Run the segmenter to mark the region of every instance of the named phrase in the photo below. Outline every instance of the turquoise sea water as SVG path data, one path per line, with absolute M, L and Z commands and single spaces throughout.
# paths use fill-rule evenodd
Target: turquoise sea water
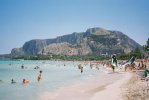
M 101 72 L 97 70 L 91 70 L 89 66 L 90 65 L 83 65 L 84 69 L 84 71 L 81 75 L 80 71 L 77 66 L 79 63 L 80 62 L 62 61 L 28 61 L 22 60 L 24 61 L 0 61 L 0 100 L 39 100 L 39 96 L 46 91 L 50 91 L 49 92 L 59 88 L 60 87 L 66 86 L 73 83 L 81 80 L 82 81 L 86 79 L 90 76 L 97 77 Z M 38 75 L 40 70 L 41 70 L 43 71 L 42 75 L 43 79 L 39 82 L 37 80 Z M 24 78 L 30 81 L 29 84 L 23 85 L 22 82 L 23 78 Z M 11 80 L 12 78 L 18 83 L 12 84 L 11 85 Z M 21 69 L 21 67 L 22 63 L 25 67 L 25 69 Z M 37 66 L 41 67 L 38 69 L 33 69 Z

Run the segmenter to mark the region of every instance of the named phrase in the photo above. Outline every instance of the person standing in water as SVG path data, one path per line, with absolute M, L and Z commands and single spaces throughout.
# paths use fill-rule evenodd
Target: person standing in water
M 24 64 L 22 64 L 21 69 L 24 69 Z
M 81 73 L 83 73 L 83 66 L 81 66 L 80 71 L 81 69 Z
M 83 67 L 80 63 L 78 66 L 78 70 L 79 68 L 82 74 L 83 72 Z
M 42 78 L 42 71 L 40 69 L 39 73 L 38 78 L 37 77 L 38 83 Z
M 117 67 L 117 62 L 116 55 L 113 55 L 112 57 L 111 66 L 113 70 L 114 73 L 115 67 Z

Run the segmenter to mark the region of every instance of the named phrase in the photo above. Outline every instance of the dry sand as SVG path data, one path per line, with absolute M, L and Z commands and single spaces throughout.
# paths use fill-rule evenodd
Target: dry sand
M 123 77 L 119 80 L 115 82 L 114 83 L 107 86 L 105 90 L 101 91 L 100 91 L 95 94 L 94 95 L 90 100 L 100 100 L 98 99 L 105 100 L 123 100 L 121 93 L 122 93 L 122 88 L 121 90 L 122 85 L 126 84 L 129 80 L 131 78 L 131 74 L 129 73 L 125 73 Z
M 122 99 L 121 94 L 121 86 L 126 83 L 127 83 L 131 76 L 129 73 L 120 72 L 120 73 L 105 74 L 101 74 L 98 78 L 90 77 L 82 82 L 79 82 L 75 83 L 72 85 L 64 87 L 62 87 L 52 92 L 46 92 L 44 93 L 40 96 L 40 100 L 120 100 Z

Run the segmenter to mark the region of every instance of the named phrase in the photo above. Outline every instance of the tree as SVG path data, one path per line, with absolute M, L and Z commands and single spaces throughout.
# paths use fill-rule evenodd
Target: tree
M 145 55 L 146 58 L 149 58 L 149 37 L 146 43 L 147 44 L 142 47 L 144 47 Z
M 145 51 L 147 51 L 148 53 L 149 49 L 149 39 L 148 37 L 147 43 L 144 47 Z
M 129 57 L 135 56 L 136 57 L 140 59 L 142 58 L 142 53 L 139 48 L 136 48 L 136 49 L 130 52 L 129 54 L 130 56 Z

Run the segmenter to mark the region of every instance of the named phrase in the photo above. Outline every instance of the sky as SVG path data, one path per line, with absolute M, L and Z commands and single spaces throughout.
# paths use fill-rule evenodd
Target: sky
M 145 45 L 147 40 L 149 37 L 149 0 L 0 0 L 0 54 L 6 54 L 10 53 L 12 48 L 17 48 L 22 47 L 25 42 L 34 39 L 46 39 L 55 38 L 55 37 L 73 33 L 74 32 L 85 32 L 89 28 L 97 27 L 101 27 L 110 30 L 115 30 L 120 31 L 127 35 L 141 45 Z

